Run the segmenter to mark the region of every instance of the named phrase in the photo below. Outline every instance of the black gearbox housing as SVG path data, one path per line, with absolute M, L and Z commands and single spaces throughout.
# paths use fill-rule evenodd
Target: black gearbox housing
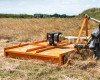
M 56 46 L 58 45 L 54 42 L 56 41 L 57 42 L 61 42 L 59 39 L 59 34 L 60 36 L 61 32 L 56 33 L 52 32 L 49 32 L 51 33 L 47 33 L 47 39 L 49 42 L 50 43 L 47 45 L 51 46 Z

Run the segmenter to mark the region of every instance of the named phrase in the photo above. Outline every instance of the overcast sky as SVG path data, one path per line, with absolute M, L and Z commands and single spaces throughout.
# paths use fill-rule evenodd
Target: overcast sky
M 72 15 L 76 15 L 87 9 L 95 7 L 99 8 L 100 6 L 100 0 L 0 0 L 0 13 L 4 13 L 17 14 L 30 14 L 39 13 L 52 14 L 56 13 L 63 14 Z

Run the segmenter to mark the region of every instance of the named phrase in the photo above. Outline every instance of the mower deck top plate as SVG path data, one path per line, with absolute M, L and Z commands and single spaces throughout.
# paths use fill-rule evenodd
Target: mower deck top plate
M 68 49 L 58 48 L 54 47 L 56 48 L 46 50 L 36 53 L 37 50 L 34 50 L 27 52 L 26 53 L 27 49 L 28 49 L 41 47 L 42 46 L 30 45 L 27 45 L 23 46 L 10 49 L 7 50 L 10 51 L 14 51 L 21 52 L 25 52 L 27 55 L 27 53 L 38 54 L 48 55 L 53 56 L 59 56 L 59 54 L 65 53 L 71 51 L 75 49 Z M 47 45 L 47 42 L 42 42 L 38 44 Z M 72 46 L 73 46 L 73 44 L 70 44 L 65 47 Z M 38 48 L 38 50 L 39 50 L 39 49 Z

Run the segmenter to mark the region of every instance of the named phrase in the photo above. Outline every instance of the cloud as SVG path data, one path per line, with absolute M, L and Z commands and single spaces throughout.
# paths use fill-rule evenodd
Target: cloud
M 92 0 L 92 2 L 95 2 L 97 0 Z
M 41 13 L 53 14 L 56 13 L 65 14 L 72 15 L 81 13 L 82 11 L 87 9 L 89 8 L 96 7 L 100 7 L 99 2 L 100 4 L 100 1 L 96 0 L 0 0 L 0 13 L 26 13 L 28 14 Z

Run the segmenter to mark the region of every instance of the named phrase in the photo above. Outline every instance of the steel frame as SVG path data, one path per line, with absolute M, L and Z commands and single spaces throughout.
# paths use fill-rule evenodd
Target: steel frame
M 46 42 L 48 40 L 41 40 L 43 41 L 39 41 L 32 43 L 22 44 L 18 44 L 20 45 L 10 47 L 4 48 L 4 56 L 9 57 L 17 58 L 24 59 L 37 59 L 42 60 L 48 62 L 56 63 L 63 64 L 62 61 L 64 60 L 62 59 L 64 55 L 68 54 L 70 52 L 75 52 L 74 48 L 72 47 L 64 47 L 65 45 L 72 44 L 72 42 L 67 43 L 61 42 L 62 43 L 57 43 L 58 46 L 50 46 L 38 44 L 38 43 L 42 42 Z M 63 53 L 62 53 L 58 56 L 60 57 L 47 55 L 37 54 L 40 52 L 47 50 L 53 49 L 54 48 L 62 48 L 67 49 L 65 48 L 69 49 L 67 48 L 72 49 L 73 49 L 73 50 Z M 35 45 L 40 47 L 28 49 L 27 48 L 26 52 L 13 51 L 9 51 L 9 49 L 11 49 L 19 47 L 26 46 L 27 45 Z M 28 52 L 33 51 L 36 50 L 36 53 L 34 54 Z M 67 64 L 68 64 L 70 60 L 68 60 Z

